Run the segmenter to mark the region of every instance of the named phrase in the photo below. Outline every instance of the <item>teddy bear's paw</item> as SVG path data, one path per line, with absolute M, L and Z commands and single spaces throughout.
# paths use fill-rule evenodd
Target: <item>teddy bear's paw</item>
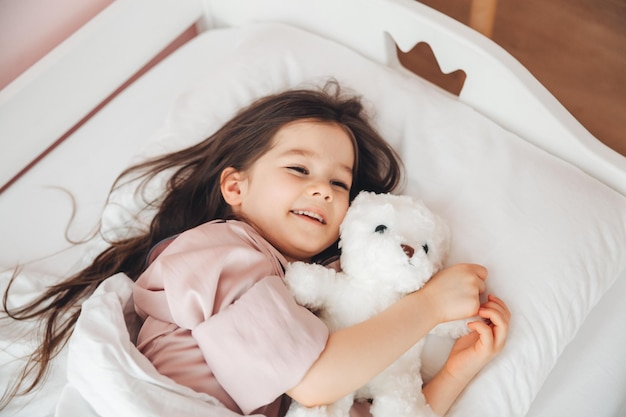
M 354 394 L 349 394 L 334 403 L 327 405 L 312 407 L 305 407 L 296 401 L 292 401 L 285 417 L 350 417 L 350 412 L 354 399 Z
M 469 323 L 478 320 L 482 320 L 479 318 L 471 318 L 467 319 L 459 320 L 441 323 L 434 328 L 430 333 L 437 335 L 437 336 L 450 337 L 455 339 L 465 335 L 471 332 L 471 331 L 467 325 Z
M 345 397 L 330 405 L 326 406 L 327 417 L 350 417 L 350 411 L 354 402 L 354 395 L 350 394 Z
M 329 411 L 326 406 L 310 407 L 306 407 L 300 404 L 295 401 L 293 401 L 290 406 L 287 413 L 286 413 L 285 417 L 331 417 L 328 412 Z
M 374 399 L 370 411 L 373 417 L 430 417 L 435 415 L 427 404 L 423 395 L 410 394 L 404 397 L 396 396 L 379 396 Z
M 324 284 L 332 278 L 336 273 L 334 270 L 315 264 L 309 264 L 302 262 L 294 262 L 287 265 L 284 281 L 291 293 L 299 304 L 314 308 L 321 307 L 324 303 L 327 289 Z

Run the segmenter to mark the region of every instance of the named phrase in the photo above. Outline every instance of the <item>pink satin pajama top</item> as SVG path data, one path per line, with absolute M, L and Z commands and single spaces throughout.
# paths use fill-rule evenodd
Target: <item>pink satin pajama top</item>
M 154 365 L 159 372 L 196 391 L 210 394 L 232 410 L 244 414 L 259 412 L 268 415 L 277 415 L 281 395 L 299 382 L 324 349 L 328 336 L 328 328 L 307 309 L 296 304 L 283 282 L 285 259 L 248 224 L 237 221 L 215 221 L 201 225 L 178 236 L 154 261 L 136 282 L 133 293 L 136 311 L 145 320 L 138 337 L 137 347 Z

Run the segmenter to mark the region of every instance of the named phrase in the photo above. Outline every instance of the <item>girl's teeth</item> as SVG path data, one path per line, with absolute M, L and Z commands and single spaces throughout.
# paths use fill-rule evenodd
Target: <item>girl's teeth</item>
M 294 211 L 294 213 L 300 215 L 304 215 L 311 218 L 318 220 L 320 223 L 324 223 L 323 217 L 316 213 L 308 211 Z

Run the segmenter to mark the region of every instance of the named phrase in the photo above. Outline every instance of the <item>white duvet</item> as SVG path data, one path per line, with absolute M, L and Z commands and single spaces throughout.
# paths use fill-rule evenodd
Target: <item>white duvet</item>
M 26 398 L 20 398 L 5 411 L 7 415 L 75 417 L 106 416 L 116 417 L 127 416 L 202 416 L 231 417 L 236 415 L 220 405 L 218 401 L 207 395 L 198 393 L 159 374 L 149 361 L 137 350 L 131 339 L 139 327 L 139 319 L 134 311 L 132 301 L 132 281 L 125 275 L 120 273 L 107 279 L 83 305 L 83 309 L 68 346 L 57 361 L 44 390 Z M 41 282 L 41 276 L 26 274 L 17 279 L 13 294 L 21 293 L 25 299 L 29 293 L 34 295 L 39 289 L 35 281 Z M 27 326 L 14 324 L 2 327 L 2 340 L 6 341 L 9 329 L 15 334 L 18 329 L 25 330 Z M 11 349 L 15 358 L 31 347 L 26 344 L 13 345 Z M 2 378 L 11 378 L 11 374 L 4 373 L 9 368 L 3 367 Z M 9 358 L 7 350 L 3 349 L 3 358 Z M 14 340 L 26 340 L 22 337 L 10 337 Z M 20 361 L 16 361 L 11 364 L 16 367 Z M 9 278 L 3 275 L 3 283 Z

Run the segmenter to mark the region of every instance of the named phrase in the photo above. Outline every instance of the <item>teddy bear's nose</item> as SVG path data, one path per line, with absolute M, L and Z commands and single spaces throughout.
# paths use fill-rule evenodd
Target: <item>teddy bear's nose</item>
M 408 258 L 412 258 L 415 252 L 414 248 L 410 246 L 405 244 L 401 244 L 401 246 L 404 252 L 408 257 Z

